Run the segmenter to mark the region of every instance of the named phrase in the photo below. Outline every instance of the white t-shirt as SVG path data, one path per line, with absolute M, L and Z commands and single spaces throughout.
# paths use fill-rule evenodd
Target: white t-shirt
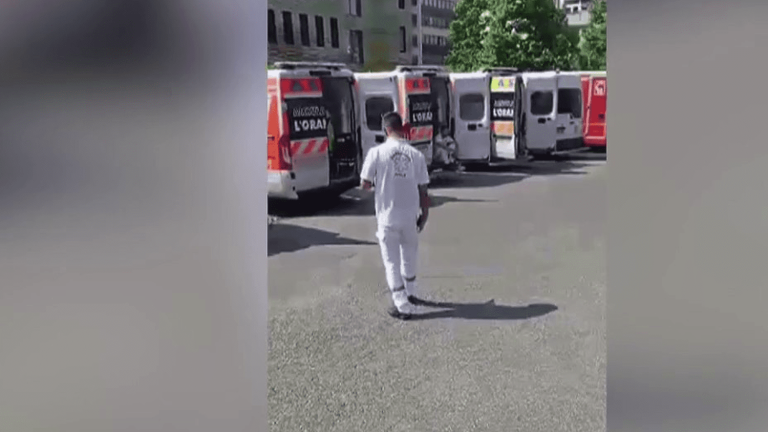
M 374 184 L 376 217 L 379 227 L 406 227 L 415 225 L 420 212 L 420 199 L 418 189 L 418 185 L 427 185 L 429 181 L 428 168 L 423 154 L 418 150 L 405 141 L 389 138 L 385 143 L 371 148 L 368 152 L 361 171 L 361 178 Z

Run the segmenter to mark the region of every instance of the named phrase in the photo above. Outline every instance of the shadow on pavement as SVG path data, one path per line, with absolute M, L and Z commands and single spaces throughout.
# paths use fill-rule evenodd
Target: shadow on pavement
M 272 226 L 268 233 L 268 256 L 297 251 L 315 246 L 330 245 L 378 245 L 374 242 L 359 240 L 343 237 L 338 234 L 323 230 L 282 223 L 277 223 Z
M 298 202 L 270 202 L 268 211 L 270 215 L 284 217 L 329 216 L 374 216 L 375 212 L 373 195 L 352 190 L 338 197 L 328 198 L 308 199 Z M 495 202 L 495 200 L 473 199 L 467 199 L 431 194 L 431 208 L 439 207 L 447 203 L 470 203 Z
M 528 176 L 528 174 L 505 171 L 497 170 L 499 171 L 466 171 L 458 173 L 443 174 L 431 180 L 429 187 L 431 190 L 445 188 L 481 188 L 496 187 L 521 181 Z
M 512 306 L 496 305 L 494 299 L 484 303 L 462 303 L 440 302 L 424 301 L 421 305 L 429 307 L 444 308 L 445 310 L 415 314 L 411 317 L 411 321 L 447 318 L 452 318 L 472 320 L 524 320 L 542 316 L 557 310 L 557 306 L 550 304 L 532 304 L 525 306 Z

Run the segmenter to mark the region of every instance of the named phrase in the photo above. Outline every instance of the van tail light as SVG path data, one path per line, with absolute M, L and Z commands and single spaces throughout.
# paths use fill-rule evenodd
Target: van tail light
M 277 169 L 283 171 L 287 171 L 292 169 L 292 159 L 289 136 L 286 134 L 281 136 L 278 142 L 277 151 L 278 149 L 277 162 Z

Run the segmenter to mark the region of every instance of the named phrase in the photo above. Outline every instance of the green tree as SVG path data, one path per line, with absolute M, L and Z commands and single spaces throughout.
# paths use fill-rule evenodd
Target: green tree
M 451 26 L 450 33 L 452 49 L 447 62 L 453 69 L 466 71 L 477 70 L 483 67 L 516 67 L 522 69 L 547 70 L 555 69 L 570 70 L 577 66 L 579 58 L 578 33 L 567 26 L 564 12 L 555 6 L 551 0 L 461 0 L 456 9 L 457 18 Z
M 451 23 L 449 37 L 451 44 L 451 49 L 445 63 L 455 72 L 465 72 L 476 71 L 480 66 L 483 47 L 483 40 L 485 36 L 484 28 L 489 24 L 489 18 L 488 11 L 492 0 L 460 0 L 455 9 L 456 17 Z
M 580 52 L 580 65 L 582 69 L 589 70 L 606 70 L 607 66 L 607 5 L 605 0 L 599 0 L 594 6 L 591 15 L 590 23 L 581 35 Z

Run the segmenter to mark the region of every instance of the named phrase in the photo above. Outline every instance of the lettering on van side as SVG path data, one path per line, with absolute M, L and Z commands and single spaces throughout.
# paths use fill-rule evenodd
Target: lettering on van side
M 491 98 L 492 102 L 492 121 L 515 121 L 514 112 L 515 101 L 514 98 L 514 93 L 502 93 L 500 94 L 492 94 Z
M 411 95 L 409 98 L 409 103 L 410 123 L 415 125 L 432 124 L 434 117 L 434 106 L 431 95 Z
M 290 133 L 292 140 L 312 138 L 324 136 L 327 134 L 328 122 L 328 113 L 326 108 L 319 100 L 303 100 L 299 99 L 287 101 Z

